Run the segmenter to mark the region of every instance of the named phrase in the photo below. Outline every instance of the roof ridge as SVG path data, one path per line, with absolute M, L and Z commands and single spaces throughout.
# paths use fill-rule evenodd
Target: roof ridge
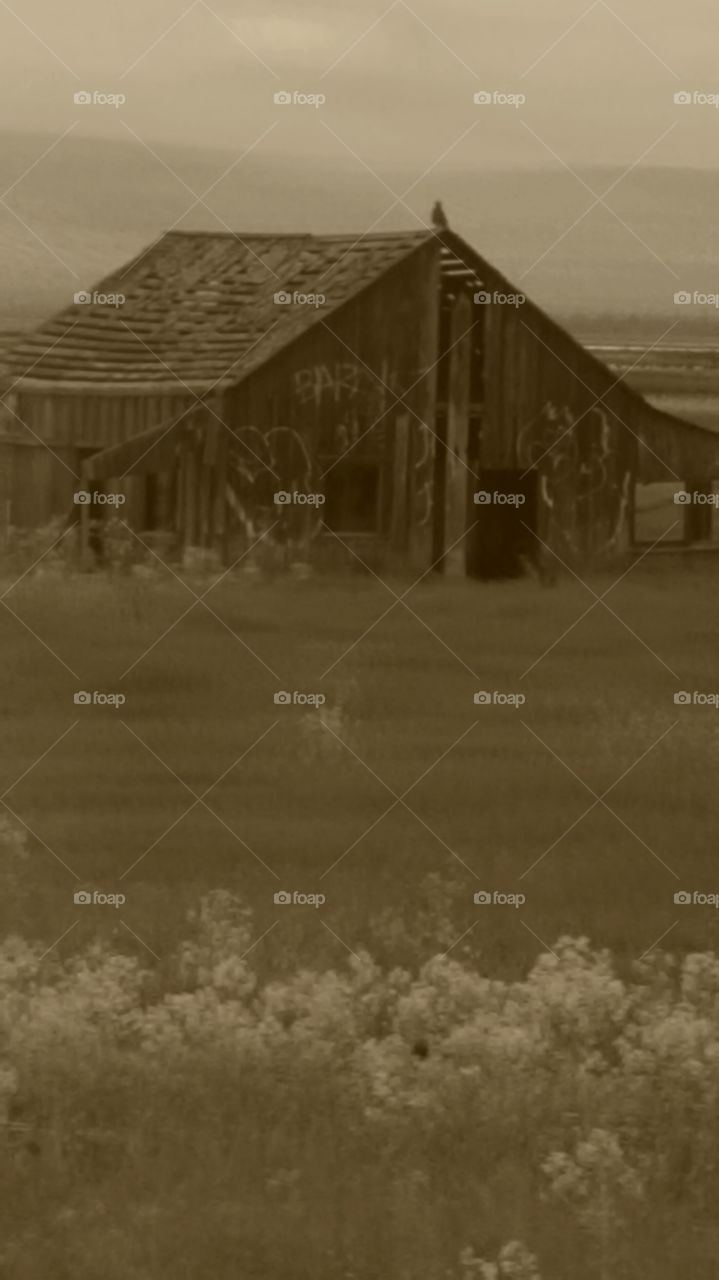
M 322 234 L 307 232 L 261 232 L 239 231 L 184 230 L 172 228 L 160 233 L 158 240 L 172 236 L 208 239 L 271 240 L 306 240 L 318 242 L 353 240 L 359 246 L 363 241 L 389 239 L 424 239 L 435 235 L 431 228 L 411 231 L 378 232 L 358 233 L 353 231 Z

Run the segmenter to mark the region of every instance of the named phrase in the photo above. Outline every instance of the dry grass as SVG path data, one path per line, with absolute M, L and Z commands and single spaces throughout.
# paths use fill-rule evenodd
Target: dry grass
M 401 605 L 372 627 L 393 599 L 370 579 L 302 583 L 228 580 L 207 596 L 219 620 L 199 605 L 154 645 L 193 600 L 176 581 L 56 576 L 26 579 L 7 598 L 26 627 L 5 612 L 0 619 L 6 666 L 1 769 L 6 801 L 35 835 L 2 834 L 2 929 L 35 941 L 31 953 L 7 943 L 2 961 L 1 1082 L 8 1108 L 1 1188 L 9 1219 L 1 1265 L 15 1278 L 140 1280 L 244 1276 L 261 1280 L 484 1280 L 504 1243 L 521 1238 L 538 1257 L 544 1280 L 712 1277 L 717 1241 L 711 1238 L 718 1039 L 716 960 L 686 961 L 684 976 L 657 951 L 636 962 L 670 928 L 674 954 L 716 950 L 716 910 L 674 905 L 677 888 L 715 892 L 713 782 L 719 747 L 717 708 L 673 705 L 676 689 L 712 691 L 718 603 L 710 569 L 673 580 L 643 565 L 606 597 L 623 624 L 600 605 L 550 648 L 593 601 L 582 586 L 422 584 Z M 277 688 L 326 693 L 324 711 L 273 704 Z M 73 705 L 77 688 L 125 693 L 123 708 Z M 122 908 L 74 905 L 78 886 L 126 895 Z M 478 688 L 525 693 L 523 708 L 473 705 Z M 525 893 L 522 909 L 473 904 L 478 888 Z M 325 894 L 321 908 L 274 906 L 277 889 Z M 586 935 L 614 961 L 556 939 Z M 187 913 L 205 895 L 204 914 L 188 926 Z M 606 801 L 580 816 L 624 774 Z
M 642 954 L 675 919 L 673 892 L 680 887 L 714 890 L 714 814 L 710 798 L 719 748 L 719 717 L 713 707 L 674 707 L 675 689 L 712 690 L 719 606 L 711 570 L 671 579 L 640 565 L 606 599 L 625 625 L 600 605 L 555 643 L 594 600 L 577 582 L 545 592 L 533 583 L 491 587 L 434 582 L 416 587 L 407 602 L 422 622 L 400 605 L 372 626 L 394 599 L 372 580 L 301 583 L 226 580 L 206 598 L 220 620 L 199 605 L 155 643 L 194 600 L 178 582 L 91 578 L 26 579 L 7 599 L 20 618 L 76 672 L 76 678 L 7 612 L 0 619 L 5 666 L 1 775 L 8 802 L 45 844 L 31 840 L 32 896 L 23 902 L 3 896 L 4 921 L 52 943 L 77 916 L 71 896 L 78 884 L 127 894 L 123 918 L 160 955 L 177 939 L 188 904 L 207 888 L 230 887 L 252 905 L 263 928 L 275 919 L 272 897 L 277 889 L 325 892 L 324 920 L 354 950 L 373 941 L 370 921 L 381 913 L 417 915 L 427 875 L 438 874 L 453 898 L 457 936 L 477 920 L 471 895 L 479 888 L 526 892 L 523 918 L 542 939 L 580 932 L 630 958 Z M 489 966 L 525 968 L 541 945 L 511 916 L 495 910 L 471 935 Z M 303 921 L 284 926 L 306 959 L 331 964 L 343 950 L 321 926 L 298 911 Z M 682 950 L 714 941 L 714 920 L 694 912 L 678 924 L 671 941 Z M 324 711 L 273 704 L 277 688 L 325 692 Z M 475 707 L 472 694 L 479 688 L 522 691 L 525 707 Z M 77 688 L 125 692 L 123 708 L 73 706 Z M 77 925 L 70 947 L 109 923 L 96 912 Z M 618 818 L 599 805 L 581 819 L 598 794 L 625 776 L 607 798 Z M 283 963 L 274 942 L 263 951 L 269 964 Z M 37 764 L 39 757 L 77 720 L 77 726 Z M 194 798 L 208 788 L 213 815 Z M 601 594 L 611 580 L 590 584 Z M 394 802 L 409 787 L 406 806 Z

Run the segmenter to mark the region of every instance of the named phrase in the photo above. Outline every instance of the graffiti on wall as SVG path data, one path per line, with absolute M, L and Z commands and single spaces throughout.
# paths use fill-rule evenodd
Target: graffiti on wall
M 345 361 L 332 364 L 318 364 L 296 371 L 294 377 L 294 390 L 297 400 L 303 404 L 313 404 L 318 407 L 328 402 L 339 404 L 342 400 L 355 400 L 370 378 L 369 372 L 356 362 Z
M 408 370 L 404 378 L 397 368 L 385 359 L 380 370 L 375 374 L 370 367 L 358 361 L 342 361 L 329 364 L 321 363 L 297 370 L 294 375 L 294 391 L 296 399 L 303 404 L 311 403 L 318 407 L 328 404 L 338 404 L 349 401 L 391 405 L 394 400 L 401 400 L 421 381 L 427 369 Z
M 535 468 L 539 475 L 539 498 L 545 512 L 544 539 L 560 555 L 580 559 L 589 555 L 599 559 L 617 549 L 625 530 L 631 490 L 631 473 L 622 462 L 618 451 L 619 427 L 612 424 L 603 406 L 597 405 L 578 420 L 568 406 L 546 402 L 538 418 L 523 428 L 518 435 L 518 462 L 523 469 Z
M 348 360 L 331 363 L 319 363 L 297 370 L 294 375 L 294 395 L 299 406 L 313 407 L 319 420 L 319 452 L 326 457 L 339 458 L 364 448 L 378 459 L 386 456 L 385 445 L 388 435 L 391 441 L 395 421 L 393 410 L 400 412 L 410 409 L 405 400 L 429 371 L 423 368 L 401 372 L 386 358 L 377 374 L 360 362 Z M 412 523 L 422 528 L 431 522 L 433 495 L 433 464 L 432 431 L 410 411 L 414 442 L 409 473 L 409 496 Z
M 289 515 L 289 511 L 275 501 L 275 495 L 281 492 L 314 493 L 316 483 L 312 460 L 304 440 L 298 431 L 285 427 L 259 428 L 249 425 L 234 432 L 234 443 L 229 453 L 226 496 L 234 521 L 251 541 L 256 539 L 273 523 Z M 308 506 L 303 508 L 306 517 L 304 536 L 315 536 L 321 520 L 317 507 Z
M 312 417 L 319 426 L 319 450 L 324 455 L 339 456 L 365 442 L 366 447 L 380 448 L 383 434 L 383 414 L 398 393 L 392 389 L 397 376 L 385 368 L 377 377 L 357 361 L 340 361 L 333 363 L 319 363 L 296 371 L 294 377 L 294 394 L 298 405 L 314 410 Z

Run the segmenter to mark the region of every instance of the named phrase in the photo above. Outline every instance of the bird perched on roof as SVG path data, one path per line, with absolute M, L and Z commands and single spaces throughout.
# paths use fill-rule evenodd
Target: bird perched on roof
M 432 225 L 435 230 L 444 230 L 449 229 L 449 224 L 442 205 L 440 201 L 436 201 L 432 210 L 431 217 Z

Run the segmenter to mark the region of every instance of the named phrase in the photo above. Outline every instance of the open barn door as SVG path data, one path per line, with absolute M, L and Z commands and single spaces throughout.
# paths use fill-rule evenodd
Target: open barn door
M 512 578 L 520 576 L 525 570 L 526 563 L 533 564 L 538 555 L 537 526 L 537 493 L 538 477 L 536 471 L 504 470 L 481 470 L 481 482 L 474 497 L 474 526 L 469 539 L 467 572 L 480 579 Z

